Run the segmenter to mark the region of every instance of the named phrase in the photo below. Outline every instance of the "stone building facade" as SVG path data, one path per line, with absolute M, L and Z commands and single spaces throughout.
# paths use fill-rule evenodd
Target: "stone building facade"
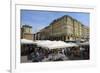
M 41 29 L 38 33 L 39 36 L 38 37 L 36 32 L 36 34 L 34 34 L 36 38 L 33 40 L 56 40 L 69 41 L 78 40 L 85 39 L 83 40 L 89 39 L 89 27 L 86 26 L 82 24 L 82 23 L 75 19 L 69 16 L 65 15 L 66 16 L 63 16 L 55 20 L 48 26 L 43 29 Z M 36 39 L 37 38 L 39 39 Z
M 21 39 L 24 39 L 33 40 L 33 35 L 32 30 L 32 26 L 26 25 L 22 25 L 21 30 Z

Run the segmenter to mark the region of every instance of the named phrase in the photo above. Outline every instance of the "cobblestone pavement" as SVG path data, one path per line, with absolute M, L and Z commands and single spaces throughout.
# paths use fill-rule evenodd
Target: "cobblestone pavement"
M 27 59 L 27 56 L 21 56 L 21 63 L 27 63 L 25 62 L 29 63 L 27 62 L 31 63 L 32 61 Z

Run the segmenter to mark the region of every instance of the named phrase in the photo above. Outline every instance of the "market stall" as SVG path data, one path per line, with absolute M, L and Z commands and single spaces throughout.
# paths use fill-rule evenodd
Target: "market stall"
M 90 47 L 89 42 L 82 42 L 84 43 L 79 43 L 81 54 L 84 59 L 89 59 L 90 55 Z
M 21 39 L 21 55 L 28 55 L 33 49 L 33 43 L 35 42 L 31 41 L 33 40 Z
M 77 46 L 78 47 L 78 45 L 74 43 L 68 43 L 61 41 L 51 41 L 47 40 L 43 40 L 41 41 L 37 41 L 33 44 L 36 44 L 38 48 L 39 47 L 40 47 L 45 50 L 45 49 L 50 52 L 47 53 L 46 51 L 47 55 L 46 53 L 47 57 L 50 57 L 47 59 L 57 60 L 58 59 L 62 59 L 60 58 L 66 59 L 64 58 L 68 59 L 68 58 L 64 56 L 66 56 L 64 52 L 65 52 L 65 50 L 69 49 L 67 48 L 73 49 L 74 46 L 74 50 Z M 80 48 L 78 48 L 78 49 L 79 49 Z

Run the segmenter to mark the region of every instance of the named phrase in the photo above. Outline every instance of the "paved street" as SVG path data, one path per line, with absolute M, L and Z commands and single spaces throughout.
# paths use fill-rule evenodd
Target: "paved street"
M 27 63 L 25 62 L 29 63 L 27 62 L 31 63 L 32 61 L 27 59 L 27 56 L 21 56 L 21 63 Z

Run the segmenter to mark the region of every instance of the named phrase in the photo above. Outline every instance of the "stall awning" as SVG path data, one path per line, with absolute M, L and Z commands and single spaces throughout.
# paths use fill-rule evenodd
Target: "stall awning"
M 89 45 L 89 42 L 85 42 L 83 43 L 79 43 L 79 45 Z
M 68 43 L 61 41 L 52 41 L 46 40 L 48 41 L 44 40 L 46 41 L 36 41 L 35 44 L 40 47 L 45 48 L 51 49 L 64 48 L 70 47 L 79 46 L 77 44 L 73 43 Z
M 21 40 L 21 44 L 33 44 L 34 42 L 32 40 L 22 39 Z

